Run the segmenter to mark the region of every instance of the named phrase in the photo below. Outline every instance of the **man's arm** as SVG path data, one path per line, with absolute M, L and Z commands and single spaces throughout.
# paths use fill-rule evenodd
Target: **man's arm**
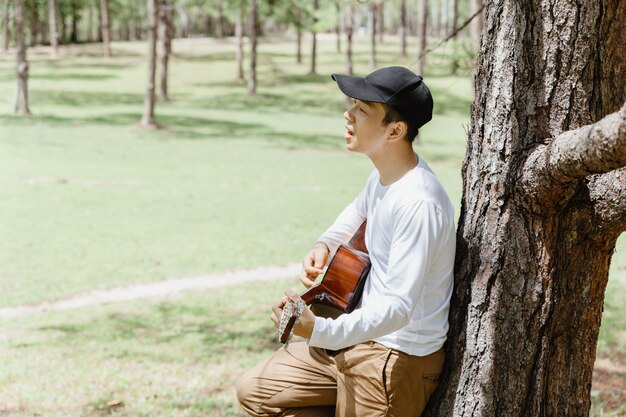
M 379 270 L 370 272 L 377 274 L 380 281 L 375 284 L 383 288 L 378 299 L 371 299 L 360 308 L 349 314 L 344 314 L 335 319 L 316 317 L 309 344 L 313 346 L 336 350 L 387 335 L 409 324 L 415 308 L 422 304 L 424 280 L 441 239 L 448 236 L 442 233 L 443 215 L 432 202 L 415 202 L 401 207 L 394 219 L 393 240 L 391 244 L 386 274 Z

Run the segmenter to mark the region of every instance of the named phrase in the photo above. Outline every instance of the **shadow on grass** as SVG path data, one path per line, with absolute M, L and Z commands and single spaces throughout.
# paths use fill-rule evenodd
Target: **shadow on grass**
M 107 80 L 117 78 L 119 77 L 113 74 L 94 73 L 90 74 L 84 73 L 38 73 L 31 75 L 32 79 L 53 80 L 69 80 L 76 81 L 81 80 L 96 81 Z
M 171 354 L 161 352 L 163 345 L 186 347 L 191 348 L 199 357 L 206 358 L 207 354 L 214 355 L 232 355 L 234 351 L 242 353 L 264 350 L 272 350 L 278 347 L 274 330 L 264 314 L 242 307 L 220 308 L 213 306 L 186 305 L 166 303 L 159 303 L 142 312 L 128 313 L 116 312 L 103 316 L 99 316 L 97 320 L 37 327 L 37 331 L 51 334 L 40 342 L 48 346 L 59 345 L 66 346 L 77 340 L 88 340 L 106 345 L 114 345 L 124 342 L 123 347 L 111 350 L 114 357 L 143 357 L 147 356 L 156 361 L 171 361 Z M 14 344 L 13 348 L 33 347 L 32 343 L 27 345 Z
M 263 124 L 255 123 L 237 122 L 199 117 L 161 114 L 157 116 L 157 121 L 165 127 L 149 137 L 152 139 L 165 140 L 190 139 L 195 140 L 225 140 L 260 139 L 277 146 L 288 149 L 295 149 L 305 147 L 332 149 L 337 148 L 341 141 L 333 135 L 328 135 L 286 132 L 273 129 Z M 40 115 L 27 118 L 22 118 L 10 116 L 0 116 L 0 124 L 31 125 L 36 121 L 52 126 L 79 126 L 83 124 L 98 124 L 106 126 L 137 126 L 142 115 L 138 113 L 116 113 L 80 118 L 66 118 L 53 115 Z
M 122 104 L 138 105 L 140 109 L 144 98 L 144 94 L 132 93 L 118 93 L 104 92 L 66 91 L 32 90 L 30 93 L 32 103 L 48 105 L 54 104 L 55 105 L 83 107 L 96 106 L 112 106 Z

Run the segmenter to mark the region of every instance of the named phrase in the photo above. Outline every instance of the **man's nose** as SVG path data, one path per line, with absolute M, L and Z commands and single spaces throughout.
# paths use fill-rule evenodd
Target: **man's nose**
M 353 116 L 352 110 L 354 107 L 354 105 L 353 105 L 344 112 L 344 119 L 350 122 L 354 121 Z

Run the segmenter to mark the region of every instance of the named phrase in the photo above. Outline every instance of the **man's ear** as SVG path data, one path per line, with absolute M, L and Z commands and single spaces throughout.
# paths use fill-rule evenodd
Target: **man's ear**
M 392 129 L 391 130 L 388 137 L 388 142 L 394 142 L 398 140 L 402 140 L 406 135 L 408 131 L 408 127 L 405 121 L 397 121 L 395 122 L 391 122 L 388 127 Z

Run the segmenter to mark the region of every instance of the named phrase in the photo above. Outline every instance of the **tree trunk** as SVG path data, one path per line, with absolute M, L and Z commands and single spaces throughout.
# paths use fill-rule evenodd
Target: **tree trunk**
M 26 10 L 30 11 L 29 17 L 30 29 L 30 46 L 34 46 L 38 43 L 40 22 L 39 21 L 39 9 L 36 0 L 32 0 L 26 3 L 22 2 L 22 8 L 24 12 L 24 6 L 26 6 Z
M 626 1 L 567 1 L 535 0 L 528 2 L 493 0 L 487 3 L 481 50 L 478 57 L 470 136 L 463 166 L 463 195 L 457 237 L 454 295 L 452 299 L 446 370 L 425 416 L 506 417 L 531 416 L 589 416 L 593 365 L 610 262 L 618 236 L 626 230 L 626 55 L 623 36 L 626 31 Z
M 407 25 L 406 4 L 406 0 L 400 0 L 400 14 L 399 31 L 401 43 L 401 56 L 406 57 L 407 55 Z
M 353 75 L 353 65 L 352 46 L 353 42 L 352 42 L 354 22 L 354 13 L 353 4 L 348 4 L 346 11 L 346 24 L 345 28 L 346 34 L 346 73 L 349 75 Z
M 369 15 L 370 23 L 370 54 L 369 63 L 370 67 L 375 68 L 377 64 L 376 59 L 376 31 L 377 27 L 376 23 L 377 13 L 377 7 L 376 2 L 372 1 L 370 4 L 370 17 Z
M 147 0 L 148 34 L 148 78 L 143 114 L 139 126 L 153 128 L 158 127 L 155 117 L 155 95 L 156 61 L 157 38 L 158 5 L 156 0 Z
M 168 86 L 169 66 L 169 59 L 171 51 L 170 24 L 172 5 L 168 4 L 167 0 L 160 0 L 158 7 L 158 34 L 160 46 L 159 63 L 160 84 L 159 95 L 159 99 L 163 101 L 170 101 Z
M 72 20 L 71 28 L 70 43 L 78 43 L 78 29 L 79 11 L 78 6 L 76 0 L 72 0 L 71 5 L 71 22 Z
M 238 8 L 238 12 L 235 29 L 236 36 L 237 42 L 236 59 L 237 63 L 238 71 L 237 81 L 243 82 L 245 79 L 243 59 L 244 59 L 243 29 L 244 23 L 244 5 L 243 1 L 241 1 Z
M 98 26 L 94 22 L 96 15 L 95 8 L 97 8 L 97 2 L 94 8 L 94 0 L 89 0 L 87 5 L 88 9 L 88 17 L 87 38 L 88 42 L 94 42 L 98 36 L 94 34 L 94 28 Z
M 297 23 L 296 21 L 297 38 L 296 40 L 297 42 L 297 48 L 296 55 L 297 63 L 302 63 L 302 9 L 299 1 L 298 4 L 296 14 Z
M 428 18 L 428 0 L 421 0 L 421 17 L 419 27 L 419 41 L 418 64 L 418 74 L 423 75 L 425 70 L 426 64 L 427 33 L 428 25 L 427 26 Z
M 2 39 L 2 50 L 6 52 L 9 46 L 9 26 L 10 0 L 4 0 L 3 3 L 2 26 L 2 30 L 3 34 Z
M 50 43 L 52 48 L 52 52 L 55 57 L 59 56 L 58 55 L 58 36 L 57 25 L 56 8 L 57 10 L 56 0 L 48 0 L 49 14 L 49 31 Z
M 339 3 L 340 2 L 335 1 L 336 15 L 337 15 L 336 20 L 335 32 L 336 34 L 336 51 L 339 55 L 341 52 L 341 20 L 342 22 L 341 15 L 341 7 Z
M 136 21 L 136 17 L 137 13 L 134 2 L 131 2 L 127 5 L 129 14 L 127 25 L 128 35 L 130 41 L 134 41 L 138 40 L 137 34 Z
M 96 8 L 98 24 L 96 34 L 96 41 L 99 42 L 103 42 L 103 38 L 102 29 L 103 25 L 102 18 L 102 7 L 98 6 L 99 2 L 103 1 L 101 0 L 93 0 L 96 2 L 95 6 Z
M 316 68 L 317 46 L 317 38 L 316 25 L 319 19 L 317 15 L 319 7 L 319 0 L 313 0 L 313 5 L 312 16 L 313 14 L 312 29 L 311 64 L 309 74 L 316 74 Z
M 17 83 L 17 92 L 15 110 L 15 114 L 20 116 L 27 115 L 32 115 L 29 109 L 28 96 L 28 76 L 29 66 L 26 55 L 26 45 L 24 37 L 24 13 L 22 0 L 14 0 L 15 24 L 15 32 L 17 55 L 16 53 L 17 63 L 16 69 Z
M 65 9 L 66 8 L 62 7 L 59 10 L 59 17 L 61 29 L 60 32 L 60 44 L 64 44 L 68 43 L 67 30 L 67 25 L 66 18 Z
M 256 71 L 257 49 L 258 18 L 258 0 L 251 0 L 250 5 L 250 27 L 249 31 L 250 45 L 250 65 L 248 83 L 248 95 L 253 96 L 257 95 L 257 75 Z
M 216 37 L 220 39 L 224 37 L 224 18 L 222 2 L 221 0 L 218 0 L 217 5 L 217 11 L 216 24 L 215 29 Z
M 105 58 L 109 58 L 111 55 L 111 49 L 110 45 L 111 39 L 110 18 L 109 11 L 109 5 L 108 0 L 101 0 L 102 33 L 103 53 Z
M 472 44 L 473 50 L 477 52 L 480 50 L 480 38 L 482 30 L 483 25 L 483 21 L 484 11 L 480 15 L 473 19 L 470 25 L 470 36 Z M 470 0 L 470 15 L 474 15 L 482 6 L 482 0 Z

